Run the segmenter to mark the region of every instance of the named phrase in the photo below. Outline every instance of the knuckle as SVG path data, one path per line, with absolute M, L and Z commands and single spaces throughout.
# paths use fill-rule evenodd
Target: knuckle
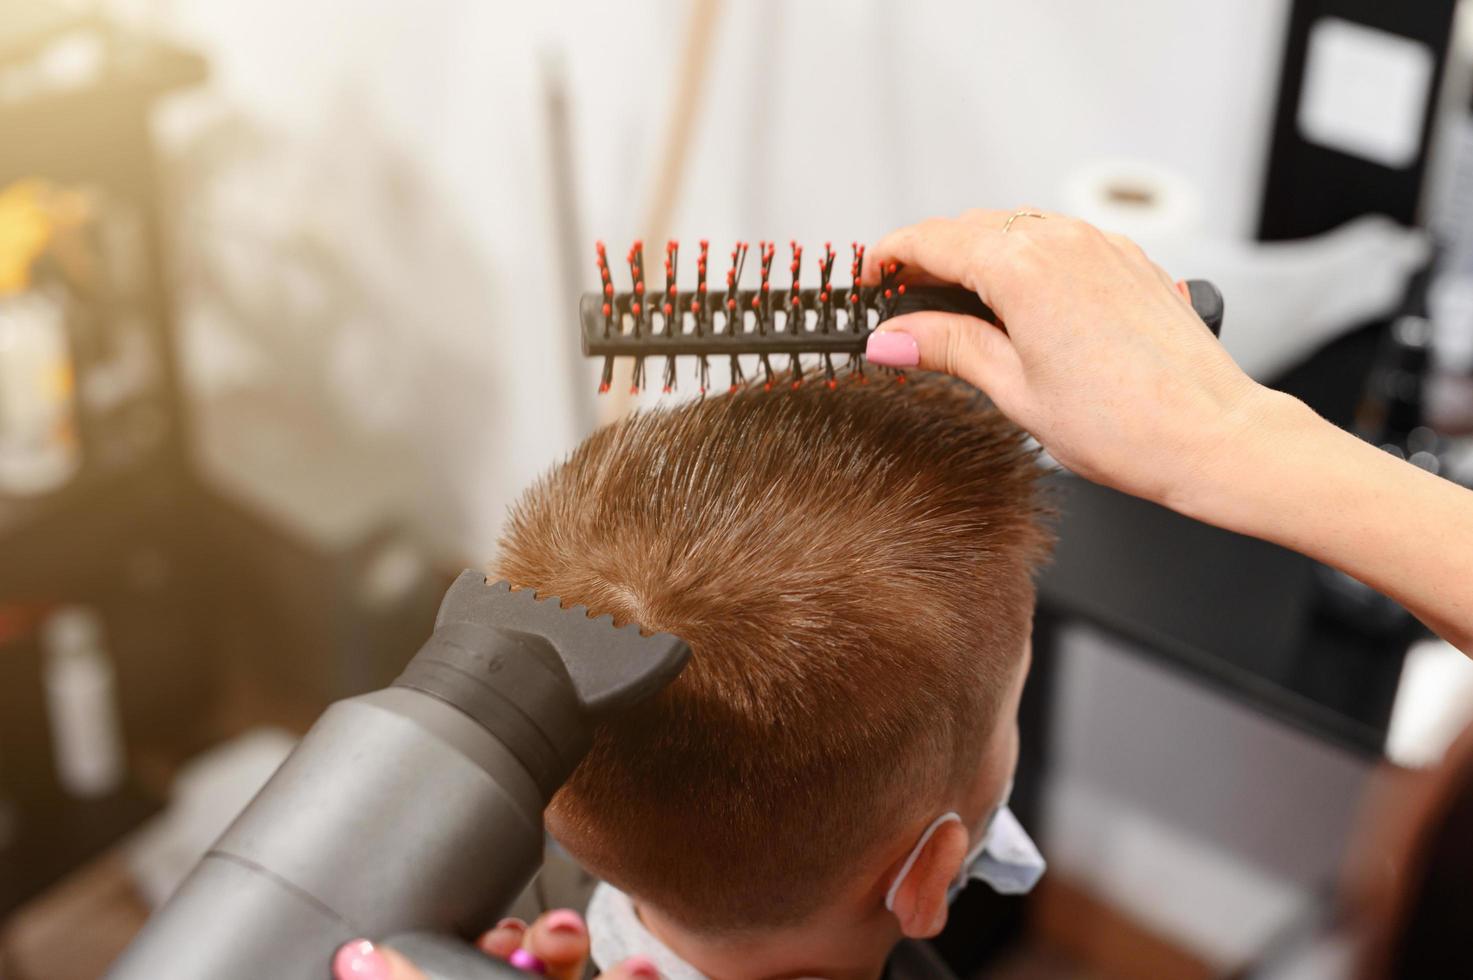
M 1003 250 L 994 263 L 999 273 L 1006 276 L 1011 280 L 1027 279 L 1036 272 L 1038 260 L 1037 247 L 1032 243 L 1021 239 L 1010 247 Z
M 940 237 L 952 223 L 949 219 L 937 216 L 932 216 L 919 223 L 916 227 L 918 232 L 926 237 L 935 238 Z
M 1057 226 L 1059 236 L 1064 240 L 1072 244 L 1080 244 L 1093 240 L 1099 240 L 1103 238 L 1103 233 L 1094 226 L 1078 218 L 1072 217 L 1065 217 Z
M 1124 235 L 1116 233 L 1105 233 L 1105 237 L 1108 242 L 1124 254 L 1132 258 L 1145 260 L 1147 256 L 1143 248 L 1132 239 Z
M 1005 271 L 1010 260 L 1011 249 L 1004 249 L 1000 256 L 981 242 L 976 242 L 968 248 L 965 259 L 965 267 L 967 271 L 967 280 L 960 284 L 974 291 L 979 290 L 984 284 L 981 280 L 985 271 L 1001 267 L 1000 271 Z

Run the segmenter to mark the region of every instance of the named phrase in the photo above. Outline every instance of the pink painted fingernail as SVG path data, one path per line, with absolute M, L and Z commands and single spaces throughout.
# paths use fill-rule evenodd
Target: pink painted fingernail
M 333 972 L 336 980 L 391 980 L 391 969 L 388 961 L 367 939 L 358 939 L 345 944 L 339 948 L 333 959 Z
M 570 935 L 582 935 L 586 931 L 582 918 L 576 912 L 569 909 L 560 909 L 548 914 L 544 921 L 547 929 L 551 932 Z
M 630 975 L 648 980 L 660 980 L 659 972 L 653 962 L 645 957 L 636 955 L 625 960 L 622 965 Z
M 518 918 L 512 917 L 501 919 L 495 926 L 495 930 L 509 929 L 526 930 L 526 923 Z
M 545 962 L 527 949 L 518 947 L 508 958 L 510 965 L 526 972 L 541 975 L 546 975 L 546 966 Z
M 919 353 L 917 341 L 911 336 L 899 330 L 874 332 L 868 338 L 866 348 L 866 356 L 870 362 L 881 366 L 900 367 L 913 367 L 919 364 Z

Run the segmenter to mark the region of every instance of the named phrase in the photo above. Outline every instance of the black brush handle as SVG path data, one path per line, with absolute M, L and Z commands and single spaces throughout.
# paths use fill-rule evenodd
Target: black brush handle
M 972 291 L 959 287 L 912 287 L 897 299 L 895 311 L 889 316 L 897 316 L 919 311 L 941 311 L 973 316 L 998 325 L 999 320 L 990 308 Z M 1193 309 L 1216 337 L 1220 335 L 1224 312 L 1224 301 L 1221 293 L 1213 283 L 1205 280 L 1188 280 L 1186 284 Z
M 834 290 L 835 294 L 854 297 L 854 302 L 821 304 L 818 289 L 800 290 L 798 308 L 804 312 L 805 327 L 790 330 L 786 306 L 776 303 L 761 320 L 749 312 L 728 322 L 722 293 L 707 294 L 700 317 L 688 311 L 690 299 L 680 298 L 681 314 L 673 331 L 648 311 L 662 308 L 665 298 L 661 293 L 646 293 L 641 304 L 644 314 L 637 329 L 624 326 L 633 321 L 634 294 L 620 292 L 608 297 L 595 293 L 584 294 L 580 306 L 583 354 L 592 357 L 644 357 L 751 354 L 862 354 L 874 327 L 890 317 L 921 311 L 944 311 L 973 316 L 998 325 L 998 317 L 975 293 L 957 286 L 907 286 L 905 292 L 887 300 L 876 287 L 862 287 L 857 291 Z M 1220 291 L 1206 280 L 1190 280 L 1187 284 L 1192 306 L 1215 336 L 1220 334 L 1224 305 Z M 764 298 L 757 290 L 738 290 L 735 296 L 735 310 L 747 311 Z M 777 290 L 776 297 L 791 299 L 788 290 Z M 606 303 L 611 311 L 607 317 L 603 311 Z

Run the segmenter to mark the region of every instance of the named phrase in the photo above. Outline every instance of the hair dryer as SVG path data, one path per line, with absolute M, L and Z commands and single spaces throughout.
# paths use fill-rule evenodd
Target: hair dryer
M 448 980 L 525 975 L 480 953 L 461 939 L 493 924 L 537 872 L 544 844 L 542 813 L 549 800 L 587 752 L 597 720 L 654 694 L 677 676 L 690 655 L 687 645 L 670 634 L 644 635 L 635 623 L 616 628 L 611 618 L 501 583 L 490 585 L 480 573 L 465 571 L 442 601 L 433 635 L 389 688 L 331 704 L 291 755 L 109 971 L 113 980 L 324 980 L 339 945 L 364 936 L 397 947 L 432 977 Z

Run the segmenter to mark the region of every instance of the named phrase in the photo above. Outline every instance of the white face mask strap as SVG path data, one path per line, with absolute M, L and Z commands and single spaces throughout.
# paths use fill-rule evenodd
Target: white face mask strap
M 929 840 L 940 827 L 949 822 L 962 822 L 958 813 L 949 811 L 936 818 L 925 830 L 899 870 L 887 892 L 885 900 L 885 908 L 893 913 L 894 901 L 900 887 L 907 875 L 912 869 Z

